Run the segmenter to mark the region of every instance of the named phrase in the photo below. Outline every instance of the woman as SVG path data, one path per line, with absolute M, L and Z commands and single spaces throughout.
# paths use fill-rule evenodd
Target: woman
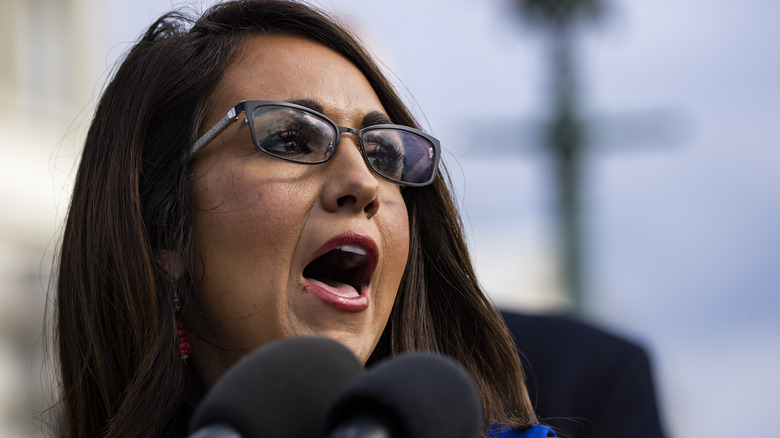
M 271 340 L 298 335 L 321 335 L 341 341 L 367 365 L 404 351 L 432 350 L 458 359 L 472 375 L 482 396 L 485 426 L 504 425 L 523 431 L 536 423 L 513 345 L 498 313 L 482 293 L 473 273 L 457 213 L 441 172 L 436 172 L 440 153 L 438 141 L 422 132 L 369 55 L 349 33 L 328 16 L 296 2 L 263 0 L 229 2 L 215 6 L 193 24 L 174 12 L 157 21 L 127 56 L 103 94 L 87 136 L 62 243 L 57 291 L 57 327 L 65 436 L 185 436 L 188 419 L 203 394 L 236 359 Z

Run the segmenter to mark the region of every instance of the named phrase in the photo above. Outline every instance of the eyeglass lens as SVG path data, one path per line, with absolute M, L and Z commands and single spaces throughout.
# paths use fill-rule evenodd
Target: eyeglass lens
M 257 146 L 272 155 L 287 160 L 304 163 L 320 163 L 329 159 L 335 151 L 337 134 L 336 128 L 330 121 L 310 112 L 284 106 L 264 105 L 255 108 L 252 112 L 253 130 Z M 362 130 L 362 142 L 365 155 L 370 166 L 375 172 L 389 179 L 403 183 L 425 183 L 431 179 L 435 165 L 434 147 L 429 140 L 415 133 L 393 128 L 379 127 Z

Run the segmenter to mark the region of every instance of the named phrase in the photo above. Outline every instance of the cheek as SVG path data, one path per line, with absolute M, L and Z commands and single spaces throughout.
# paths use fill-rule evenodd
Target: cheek
M 254 157 L 220 163 L 205 170 L 201 177 L 193 182 L 196 221 L 200 226 L 200 240 L 219 240 L 226 239 L 240 247 L 244 246 L 255 247 L 257 241 L 267 242 L 263 245 L 272 248 L 284 243 L 287 237 L 298 234 L 313 201 L 314 192 L 301 182 L 301 172 L 293 173 L 288 171 L 296 168 L 278 160 L 258 159 Z
M 255 231 L 278 228 L 289 229 L 294 228 L 294 224 L 290 220 L 306 210 L 303 202 L 290 202 L 305 196 L 301 187 L 296 184 L 293 178 L 275 176 L 262 166 L 237 163 L 227 168 L 214 168 L 194 182 L 194 203 L 196 210 L 196 218 L 213 222 L 230 224 L 237 233 L 248 235 Z
M 393 286 L 393 301 L 398 287 L 403 276 L 408 257 L 409 247 L 409 220 L 406 206 L 399 192 L 382 201 L 385 211 L 379 226 L 384 242 L 383 241 L 387 256 L 385 259 L 384 273 L 383 277 Z
M 192 267 L 201 307 L 210 315 L 219 336 L 228 341 L 244 331 L 231 326 L 231 321 L 253 320 L 264 312 L 272 312 L 280 298 L 277 291 L 284 287 L 292 256 L 307 212 L 306 191 L 296 185 L 239 163 L 224 169 L 211 169 L 195 182 L 195 244 L 198 257 Z

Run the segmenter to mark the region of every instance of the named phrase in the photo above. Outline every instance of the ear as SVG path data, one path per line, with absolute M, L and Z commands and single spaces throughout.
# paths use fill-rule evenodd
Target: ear
M 156 262 L 173 278 L 177 280 L 180 279 L 184 272 L 184 267 L 180 257 L 173 251 L 167 250 L 161 250 L 156 252 L 155 257 Z

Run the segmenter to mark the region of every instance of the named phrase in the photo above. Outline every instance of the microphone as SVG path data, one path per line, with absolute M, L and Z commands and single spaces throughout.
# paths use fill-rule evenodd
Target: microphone
M 325 429 L 325 411 L 338 393 L 349 381 L 363 372 L 362 365 L 349 349 L 335 341 L 323 338 L 309 337 L 297 337 L 276 341 L 259 348 L 241 359 L 220 378 L 198 406 L 190 422 L 190 438 L 238 438 L 247 437 L 311 438 L 321 436 Z
M 482 423 L 481 401 L 474 383 L 464 368 L 453 360 L 440 355 L 429 353 L 414 353 L 401 355 L 378 364 L 350 383 L 336 399 L 328 414 L 327 421 L 328 438 L 475 438 L 480 435 Z

